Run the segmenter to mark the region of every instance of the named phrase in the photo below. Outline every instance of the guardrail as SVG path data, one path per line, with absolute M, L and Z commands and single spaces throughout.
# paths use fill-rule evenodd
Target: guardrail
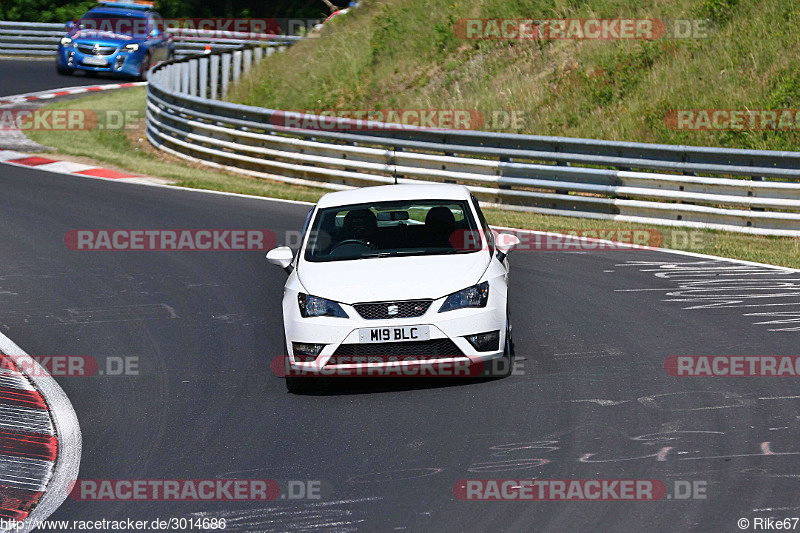
M 37 23 L 0 21 L 0 55 L 41 56 L 55 56 L 60 39 L 66 35 L 65 25 L 56 23 Z M 175 50 L 176 57 L 180 58 L 203 52 L 209 45 L 212 52 L 236 49 L 251 43 L 261 43 L 267 46 L 286 46 L 302 38 L 297 36 L 241 34 L 215 31 L 202 31 L 179 29 L 174 32 Z
M 220 53 L 165 63 L 153 69 L 147 95 L 147 136 L 153 145 L 180 157 L 256 177 L 333 189 L 393 183 L 417 180 L 466 184 L 483 204 L 539 213 L 724 230 L 766 235 L 800 236 L 800 152 L 779 152 L 649 144 L 455 130 L 393 129 L 385 123 L 367 131 L 332 131 L 286 127 L 285 112 L 223 102 L 228 89 L 258 58 L 255 49 Z M 347 128 L 360 125 L 352 121 L 338 121 Z

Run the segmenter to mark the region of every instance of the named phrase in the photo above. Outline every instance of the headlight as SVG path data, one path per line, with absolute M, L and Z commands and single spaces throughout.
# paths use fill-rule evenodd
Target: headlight
M 135 52 L 139 49 L 139 45 L 137 44 L 128 44 L 124 47 L 124 51 L 129 52 Z
M 301 316 L 305 318 L 310 317 L 325 316 L 349 318 L 348 316 L 338 303 L 332 301 L 302 293 L 298 293 L 298 300 Z
M 487 305 L 489 289 L 489 283 L 487 281 L 460 291 L 449 295 L 439 310 L 439 313 L 462 308 L 481 308 Z
M 61 45 L 65 47 L 71 47 L 72 45 L 72 39 L 68 37 L 63 37 L 60 42 L 61 42 Z

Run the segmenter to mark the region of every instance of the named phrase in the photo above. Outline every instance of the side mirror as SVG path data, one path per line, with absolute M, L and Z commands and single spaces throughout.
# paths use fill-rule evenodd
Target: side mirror
M 509 252 L 521 242 L 519 238 L 515 235 L 510 233 L 500 233 L 496 235 L 495 242 L 497 252 L 497 256 L 500 261 L 503 261 Z
M 68 33 L 69 32 L 75 27 L 75 22 L 71 20 L 67 22 L 66 21 L 65 28 Z
M 149 36 L 153 38 L 157 38 L 161 36 L 161 31 L 158 29 L 154 29 L 150 32 Z
M 286 246 L 282 246 L 270 250 L 266 255 L 267 260 L 272 264 L 279 266 L 289 273 L 291 273 L 293 269 L 291 265 L 294 258 L 292 250 Z

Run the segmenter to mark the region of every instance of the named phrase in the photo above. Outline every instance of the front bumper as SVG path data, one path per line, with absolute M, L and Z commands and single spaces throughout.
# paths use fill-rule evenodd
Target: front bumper
M 126 52 L 119 48 L 110 55 L 96 56 L 82 52 L 75 46 L 67 46 L 59 45 L 57 60 L 59 68 L 66 69 L 80 70 L 90 72 L 109 73 L 135 77 L 139 75 L 146 50 L 141 47 L 135 52 Z M 88 64 L 95 60 L 105 62 L 99 65 Z
M 297 292 L 287 289 L 283 301 L 283 310 L 289 371 L 301 373 L 322 373 L 323 369 L 331 370 L 366 369 L 393 366 L 418 366 L 434 362 L 438 364 L 473 365 L 494 360 L 503 357 L 506 331 L 506 302 L 499 291 L 491 291 L 486 308 L 466 308 L 442 313 L 438 312 L 446 297 L 435 299 L 426 312 L 420 317 L 367 320 L 361 317 L 352 305 L 340 304 L 350 318 L 326 317 L 302 318 L 297 302 Z M 418 346 L 430 346 L 439 341 L 438 345 L 455 346 L 460 354 L 454 355 L 452 350 L 447 350 L 447 355 L 427 354 L 424 349 L 406 349 L 414 343 L 387 343 L 374 349 L 380 356 L 369 355 L 374 344 L 360 344 L 359 339 L 359 328 L 395 328 L 422 325 L 429 326 L 431 344 L 419 343 Z M 499 331 L 498 349 L 490 351 L 477 351 L 465 337 L 490 331 Z M 295 357 L 292 348 L 294 342 L 326 345 L 316 358 L 309 356 Z M 393 350 L 390 344 L 404 348 L 391 360 L 385 356 Z M 354 352 L 368 355 L 347 357 L 339 354 Z M 413 356 L 403 356 L 413 352 Z M 348 360 L 354 363 L 341 363 Z

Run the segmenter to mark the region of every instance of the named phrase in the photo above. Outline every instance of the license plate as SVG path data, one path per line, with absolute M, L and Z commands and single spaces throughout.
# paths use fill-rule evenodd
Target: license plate
M 82 62 L 87 65 L 98 66 L 107 66 L 107 60 L 101 57 L 85 57 Z
M 419 326 L 386 327 L 380 328 L 359 328 L 359 343 L 402 342 L 421 341 L 430 340 L 430 334 L 429 326 L 425 325 Z

